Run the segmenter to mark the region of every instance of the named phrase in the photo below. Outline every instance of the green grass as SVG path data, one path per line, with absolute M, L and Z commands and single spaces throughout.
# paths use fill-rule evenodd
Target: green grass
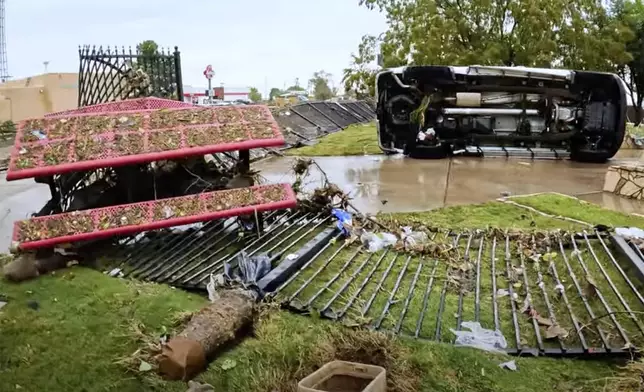
M 505 203 L 495 201 L 481 204 L 456 206 L 427 211 L 404 213 L 382 213 L 377 217 L 387 223 L 396 222 L 402 226 L 409 225 L 442 228 L 484 228 L 488 227 L 524 229 L 575 229 L 581 227 L 573 223 L 548 217 Z
M 123 366 L 114 362 L 132 354 L 141 344 L 129 330 L 133 324 L 143 324 L 150 334 L 159 334 L 165 328 L 171 328 L 173 319 L 179 312 L 194 310 L 206 303 L 202 298 L 163 286 L 130 282 L 81 268 L 73 269 L 21 285 L 2 284 L 0 290 L 10 303 L 0 313 L 0 390 L 18 390 L 60 392 L 74 390 L 101 391 L 186 391 L 185 383 L 167 382 L 134 372 L 126 372 Z M 210 383 L 219 391 L 240 391 L 293 390 L 295 382 L 331 358 L 365 361 L 386 364 L 390 378 L 398 380 L 398 390 L 457 391 L 482 391 L 601 390 L 602 383 L 587 383 L 586 380 L 611 376 L 615 368 L 602 362 L 543 359 L 517 359 L 520 371 L 515 373 L 500 369 L 497 365 L 509 358 L 469 349 L 460 349 L 447 345 L 402 339 L 394 340 L 368 332 L 353 332 L 336 324 L 273 310 L 259 321 L 254 336 L 243 341 L 238 346 L 218 357 L 197 380 Z M 29 300 L 38 301 L 40 308 L 36 311 L 26 307 Z M 236 365 L 231 369 L 222 370 L 223 363 Z
M 290 150 L 286 154 L 296 156 L 338 156 L 361 155 L 373 155 L 382 153 L 378 146 L 376 126 L 373 122 L 368 124 L 358 124 L 352 125 L 341 131 L 331 134 L 320 139 L 317 144 Z
M 148 336 L 158 336 L 163 330 L 172 330 L 176 317 L 182 312 L 195 310 L 207 303 L 204 298 L 164 286 L 117 279 L 83 268 L 73 268 L 20 285 L 0 282 L 0 295 L 9 301 L 0 312 L 0 390 L 15 390 L 17 384 L 27 391 L 186 391 L 185 383 L 163 381 L 150 374 L 129 370 L 117 361 L 129 356 L 142 346 L 141 338 L 132 332 L 132 326 L 141 325 Z M 424 391 L 602 391 L 606 381 L 596 381 L 619 372 L 614 362 L 518 358 L 519 372 L 499 369 L 498 364 L 509 359 L 474 350 L 407 338 L 390 339 L 370 332 L 355 332 L 338 324 L 273 310 L 262 317 L 256 326 L 254 335 L 218 357 L 198 379 L 212 384 L 217 391 L 290 391 L 298 380 L 332 358 L 366 361 L 387 366 L 388 374 L 397 381 L 399 391 L 415 390 Z M 334 311 L 345 305 L 354 293 L 360 294 L 349 309 L 347 320 L 378 319 L 392 292 L 394 302 L 382 326 L 388 329 L 395 327 L 417 271 L 416 289 L 409 299 L 409 309 L 401 326 L 402 333 L 413 334 L 423 303 L 423 295 L 436 265 L 425 321 L 421 326 L 421 336 L 433 337 L 435 326 L 433 314 L 438 311 L 442 291 L 446 290 L 440 341 L 449 342 L 454 338 L 447 328 L 455 327 L 460 291 L 445 285 L 449 266 L 429 259 L 399 257 L 392 265 L 394 254 L 359 254 L 347 264 L 357 248 L 346 247 L 323 269 L 323 264 L 337 249 L 337 245 L 328 249 L 281 294 L 281 299 L 291 294 L 319 270 L 317 277 L 297 298 L 306 301 L 313 297 L 324 284 L 329 285 L 312 301 L 315 307 L 323 306 L 346 281 L 350 283 L 333 304 Z M 490 227 L 533 229 L 580 229 L 575 225 L 561 220 L 549 218 L 500 202 L 453 207 L 428 212 L 381 215 L 380 219 L 394 219 L 401 223 L 441 227 L 480 228 Z M 644 219 L 617 213 L 565 197 L 550 194 L 512 199 L 554 215 L 564 215 L 591 222 L 615 225 L 644 225 Z M 490 314 L 492 274 L 491 240 L 486 238 L 481 256 L 481 317 L 484 326 L 492 327 L 494 321 Z M 611 306 L 618 309 L 619 303 L 584 244 L 582 254 L 590 273 Z M 515 345 L 509 298 L 499 299 L 501 328 L 511 347 Z M 506 288 L 511 284 L 504 275 L 503 243 L 496 243 L 496 288 Z M 571 305 L 583 324 L 589 320 L 571 282 L 566 281 Z M 547 312 L 537 285 L 537 267 L 527 271 L 535 304 L 541 312 Z M 634 303 L 633 297 L 615 268 L 607 268 L 609 276 L 629 303 Z M 474 312 L 473 292 L 463 294 L 462 320 L 472 319 Z M 523 317 L 519 317 L 520 337 L 533 346 L 531 324 Z M 585 272 L 569 251 L 569 261 L 581 284 L 585 284 Z M 604 267 L 612 265 L 599 246 L 593 248 Z M 621 314 L 619 320 L 632 336 L 636 326 Z M 556 265 L 559 277 L 568 276 L 566 265 L 558 258 Z M 470 250 L 470 261 L 475 268 L 478 245 L 474 240 Z M 541 267 L 549 291 L 554 287 L 553 278 L 545 272 L 545 263 Z M 566 314 L 565 304 L 552 302 L 557 315 Z M 594 300 L 589 303 L 596 314 L 603 314 L 601 304 Z M 36 312 L 26 305 L 31 300 L 37 301 L 41 307 Z M 380 278 L 392 266 L 380 290 L 376 291 Z M 361 292 L 356 292 L 369 273 L 373 275 Z M 558 316 L 558 321 L 566 328 L 572 327 L 569 320 Z M 373 296 L 373 304 L 363 316 L 363 307 Z M 402 281 L 397 291 L 392 291 L 399 275 Z M 464 237 L 459 244 L 462 257 L 466 242 Z M 237 365 L 231 369 L 222 370 L 223 363 Z M 596 336 L 589 333 L 589 341 L 596 343 Z
M 577 199 L 556 194 L 548 193 L 534 196 L 514 197 L 511 200 L 524 205 L 529 206 L 552 215 L 559 215 L 572 218 L 593 224 L 602 224 L 615 227 L 620 226 L 629 226 L 644 227 L 644 218 L 637 216 L 623 213 L 602 208 L 598 205 Z
M 129 356 L 141 347 L 132 331 L 133 326 L 140 325 L 149 333 L 159 336 L 164 328 L 171 328 L 172 320 L 181 312 L 197 310 L 207 302 L 203 298 L 161 285 L 137 283 L 109 277 L 99 272 L 82 268 L 72 269 L 19 285 L 0 282 L 0 293 L 9 302 L 0 312 L 0 391 L 16 390 L 18 384 L 26 391 L 46 390 L 51 391 L 138 391 L 149 390 L 149 385 L 144 377 L 126 372 L 124 367 L 114 362 Z M 167 390 L 185 391 L 182 383 L 172 383 Z M 26 305 L 30 301 L 36 301 L 39 305 L 39 310 L 33 310 Z

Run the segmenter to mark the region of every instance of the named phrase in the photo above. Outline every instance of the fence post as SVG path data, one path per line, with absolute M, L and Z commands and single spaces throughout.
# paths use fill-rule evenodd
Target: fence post
M 181 67 L 180 53 L 177 46 L 175 46 L 175 53 L 174 51 L 175 62 L 174 60 L 176 78 L 177 88 L 177 100 L 182 101 L 184 99 L 182 78 Z

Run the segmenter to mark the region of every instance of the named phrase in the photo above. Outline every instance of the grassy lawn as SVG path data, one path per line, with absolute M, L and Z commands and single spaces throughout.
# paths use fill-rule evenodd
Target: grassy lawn
M 374 122 L 367 124 L 358 124 L 352 125 L 341 131 L 329 135 L 320 139 L 317 144 L 290 150 L 286 154 L 296 156 L 337 156 L 360 155 L 373 155 L 382 153 L 378 146 L 376 126 Z
M 118 361 L 131 355 L 141 344 L 133 330 L 135 326 L 150 334 L 160 334 L 165 329 L 171 329 L 175 318 L 182 312 L 196 309 L 206 303 L 203 298 L 161 286 L 124 281 L 84 268 L 73 269 L 26 284 L 0 286 L 0 290 L 9 302 L 0 313 L 0 390 L 47 391 L 185 391 L 185 384 L 178 382 L 164 382 L 151 374 L 128 370 Z M 217 391 L 291 391 L 296 381 L 327 361 L 335 358 L 376 362 L 387 366 L 389 378 L 396 380 L 400 391 L 522 391 L 565 390 L 588 391 L 601 390 L 603 383 L 587 383 L 587 380 L 611 376 L 615 369 L 603 362 L 544 359 L 516 359 L 520 370 L 515 373 L 497 367 L 506 357 L 440 344 L 402 339 L 394 340 L 383 335 L 349 330 L 335 324 L 278 311 L 266 313 L 257 326 L 254 335 L 219 357 L 198 379 L 212 384 Z M 40 307 L 36 311 L 27 306 L 28 301 L 37 301 Z M 223 363 L 237 365 L 231 369 L 222 370 Z
M 147 336 L 158 336 L 165 331 L 172 331 L 183 312 L 195 310 L 207 303 L 204 298 L 165 286 L 115 279 L 95 271 L 77 267 L 16 286 L 0 280 L 0 299 L 9 302 L 0 312 L 0 390 L 45 391 L 186 391 L 185 383 L 161 381 L 150 372 L 143 373 L 119 363 L 143 345 L 141 331 Z M 395 381 L 398 391 L 587 391 L 617 390 L 605 388 L 606 378 L 619 372 L 618 364 L 605 361 L 583 361 L 525 358 L 517 358 L 518 372 L 499 369 L 498 364 L 512 358 L 442 344 L 404 338 L 394 339 L 380 334 L 353 330 L 313 317 L 304 317 L 276 310 L 267 311 L 256 325 L 254 335 L 218 357 L 198 379 L 212 384 L 216 391 L 292 391 L 297 380 L 332 358 L 370 362 L 387 366 L 389 379 Z M 380 219 L 442 227 L 489 227 L 536 229 L 578 228 L 568 222 L 531 214 L 526 210 L 498 202 L 472 206 L 461 206 L 414 214 L 387 214 Z M 595 223 L 644 226 L 644 220 L 586 205 L 561 196 L 545 195 L 513 200 L 556 215 L 565 215 Z M 373 303 L 381 307 L 391 288 L 388 284 Z M 396 298 L 404 300 L 410 279 L 405 279 Z M 453 297 L 448 298 L 445 314 L 453 314 Z M 415 299 L 410 306 L 410 312 L 418 312 L 419 304 Z M 414 272 L 419 260 L 414 258 L 407 269 Z M 402 267 L 402 260 L 391 270 L 394 277 Z M 30 300 L 39 303 L 38 311 L 29 307 Z M 424 283 L 428 273 L 427 268 L 419 275 Z M 330 293 L 324 292 L 320 300 L 326 300 Z M 499 288 L 506 283 L 499 279 Z M 431 301 L 429 311 L 436 305 Z
M 623 213 L 602 208 L 598 205 L 577 199 L 554 194 L 542 194 L 534 196 L 514 197 L 511 200 L 549 214 L 565 216 L 593 224 L 601 224 L 613 227 L 618 227 L 622 226 L 627 227 L 633 226 L 640 227 L 644 227 L 644 218 L 637 216 Z

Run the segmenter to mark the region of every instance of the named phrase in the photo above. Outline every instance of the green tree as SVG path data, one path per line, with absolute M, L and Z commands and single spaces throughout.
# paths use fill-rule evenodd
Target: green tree
M 381 52 L 386 67 L 409 64 L 466 65 L 476 64 L 487 65 L 558 67 L 611 71 L 631 58 L 624 46 L 629 37 L 628 29 L 608 13 L 598 0 L 359 0 L 360 4 L 381 10 L 387 17 L 388 28 L 382 36 Z
M 359 45 L 357 54 L 351 54 L 352 61 L 349 67 L 344 69 L 343 76 L 344 89 L 347 94 L 351 93 L 356 99 L 362 99 L 375 96 L 375 80 L 378 70 L 373 67 L 375 61 L 377 57 L 378 37 L 367 35 L 362 37 L 362 41 Z
M 638 126 L 642 121 L 643 113 L 642 106 L 644 99 L 644 3 L 640 0 L 633 1 L 621 1 L 615 4 L 614 10 L 616 17 L 632 30 L 634 34 L 627 43 L 627 49 L 631 56 L 631 60 L 624 64 L 619 69 L 619 74 L 625 82 L 628 88 L 628 92 L 631 97 L 635 112 L 636 117 L 632 121 Z
M 251 87 L 250 90 L 249 95 L 249 99 L 253 102 L 259 102 L 262 100 L 262 96 L 258 89 L 254 87 Z
M 273 89 L 272 87 L 269 93 L 269 100 L 272 101 L 278 96 L 283 94 L 283 92 L 281 89 L 277 88 L 274 87 Z
M 177 86 L 172 74 L 174 71 L 174 56 L 168 53 L 164 54 L 159 51 L 159 46 L 154 40 L 145 40 L 137 45 L 136 49 L 139 56 L 137 60 L 132 62 L 131 67 L 133 71 L 141 70 L 146 75 L 149 82 L 150 88 L 144 95 L 149 95 L 158 97 L 176 99 Z
M 306 91 L 305 88 L 301 87 L 299 83 L 299 78 L 297 78 L 295 79 L 295 83 L 294 85 L 287 88 L 286 91 L 287 92 L 295 92 L 302 91 L 302 92 Z
M 137 52 L 138 52 L 144 55 L 144 56 L 151 57 L 155 56 L 158 52 L 159 47 L 157 43 L 155 41 L 151 40 L 146 40 L 137 45 Z
M 326 100 L 331 98 L 336 95 L 329 85 L 332 75 L 322 70 L 321 71 L 315 72 L 312 77 L 309 81 L 309 85 L 313 94 L 314 98 L 317 100 Z

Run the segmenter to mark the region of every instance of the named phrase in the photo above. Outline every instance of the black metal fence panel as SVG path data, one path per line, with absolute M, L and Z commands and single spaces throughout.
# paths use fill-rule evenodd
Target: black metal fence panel
M 375 120 L 375 113 L 364 101 L 351 101 L 347 102 L 307 102 L 294 105 L 288 108 L 273 108 L 273 115 L 281 127 L 289 146 L 309 143 L 322 136 L 345 128 L 353 124 L 367 123 Z
M 618 253 L 607 236 L 596 233 L 585 233 L 575 236 L 554 234 L 522 242 L 503 234 L 497 236 L 474 232 L 466 232 L 445 237 L 454 247 L 450 257 L 415 256 L 384 250 L 377 253 L 369 253 L 359 247 L 338 242 L 317 255 L 274 293 L 278 300 L 294 311 L 318 312 L 324 317 L 352 325 L 368 325 L 372 328 L 414 338 L 456 343 L 455 331 L 464 331 L 467 322 L 478 322 L 483 328 L 501 331 L 507 342 L 506 353 L 519 355 L 580 356 L 631 355 L 644 345 L 644 298 L 642 294 L 642 281 L 630 272 L 633 264 Z
M 173 52 L 162 50 L 152 54 L 130 49 L 108 48 L 84 46 L 79 48 L 79 81 L 78 106 L 80 107 L 132 98 L 148 97 L 152 96 L 161 98 L 183 100 L 183 93 L 180 54 L 177 47 Z
M 237 219 L 215 221 L 197 225 L 185 231 L 158 231 L 122 240 L 121 245 L 115 247 L 112 254 L 106 258 L 111 260 L 110 268 L 120 268 L 126 277 L 169 284 L 182 288 L 205 290 L 211 274 L 222 273 L 225 263 L 232 263 L 243 251 L 248 257 L 265 253 L 270 253 L 273 266 L 277 266 L 292 254 L 297 254 L 302 247 L 330 225 L 332 218 L 313 213 L 284 211 L 276 211 L 262 215 L 263 227 L 258 231 L 247 231 L 242 229 Z

